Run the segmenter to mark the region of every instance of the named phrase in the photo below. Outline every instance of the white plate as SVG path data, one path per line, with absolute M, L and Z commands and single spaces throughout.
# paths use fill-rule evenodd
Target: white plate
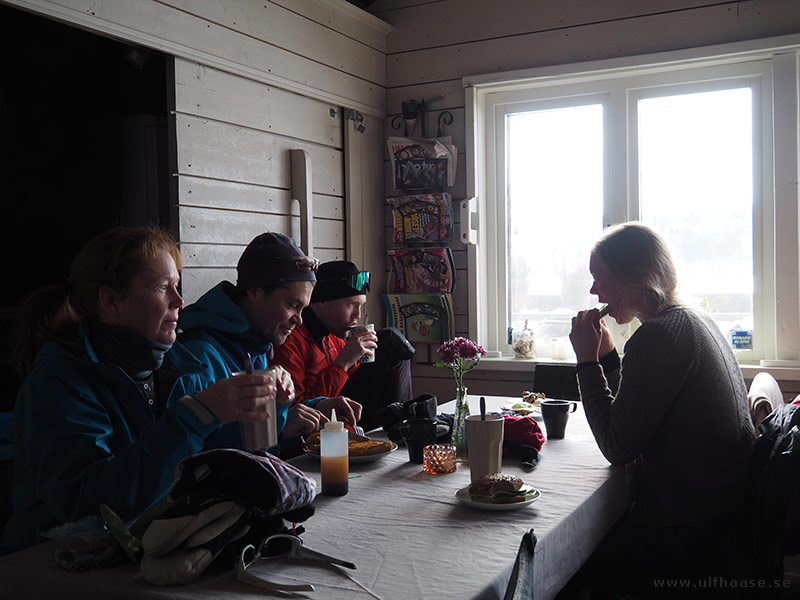
M 507 404 L 500 407 L 503 411 L 513 412 L 513 413 L 525 416 L 530 415 L 537 416 L 541 416 L 541 406 L 535 406 L 531 409 L 519 408 L 512 408 L 513 404 Z
M 541 495 L 540 491 L 530 486 L 534 493 L 532 497 L 522 502 L 503 504 L 493 504 L 473 501 L 470 496 L 469 491 L 469 485 L 458 490 L 455 494 L 457 499 L 466 504 L 476 508 L 493 511 L 506 511 L 515 510 L 529 505 L 538 499 Z
M 390 442 L 392 446 L 391 449 L 380 453 L 370 455 L 355 457 L 349 457 L 349 463 L 363 463 L 370 462 L 381 459 L 387 456 L 398 449 L 398 445 L 393 442 Z M 321 455 L 318 452 L 306 451 L 306 454 L 319 460 Z

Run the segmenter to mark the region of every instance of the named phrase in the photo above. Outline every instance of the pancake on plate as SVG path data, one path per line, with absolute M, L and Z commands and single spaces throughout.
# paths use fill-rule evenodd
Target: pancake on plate
M 393 447 L 392 442 L 370 439 L 366 439 L 349 432 L 348 447 L 348 453 L 350 457 L 360 457 L 373 455 L 391 451 Z M 320 454 L 320 433 L 316 432 L 307 437 L 305 445 L 306 451 L 315 454 Z

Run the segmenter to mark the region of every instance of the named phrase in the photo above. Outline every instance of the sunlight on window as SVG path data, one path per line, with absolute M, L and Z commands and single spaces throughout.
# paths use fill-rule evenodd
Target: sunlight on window
M 750 87 L 726 90 L 643 99 L 638 102 L 639 183 L 642 220 L 658 229 L 670 244 L 678 272 L 682 299 L 709 309 L 725 334 L 732 330 L 753 330 L 753 205 L 752 104 Z
M 554 338 L 564 337 L 569 333 L 571 317 L 580 309 L 593 305 L 596 300 L 589 293 L 591 279 L 588 269 L 589 252 L 602 230 L 603 190 L 603 110 L 601 104 L 510 114 L 506 120 L 507 157 L 507 184 L 509 276 L 509 316 L 512 327 L 521 328 L 527 319 L 536 336 L 538 348 Z

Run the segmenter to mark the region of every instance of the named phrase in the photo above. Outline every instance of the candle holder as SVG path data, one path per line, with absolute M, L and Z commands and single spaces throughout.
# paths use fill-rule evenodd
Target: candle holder
M 423 470 L 428 473 L 436 474 L 451 473 L 456 471 L 456 446 L 449 444 L 432 444 L 424 447 L 423 452 Z

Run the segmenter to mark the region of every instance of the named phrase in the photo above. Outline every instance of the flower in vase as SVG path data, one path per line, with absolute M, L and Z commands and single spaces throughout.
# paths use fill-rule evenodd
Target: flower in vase
M 438 351 L 442 357 L 441 361 L 435 363 L 435 367 L 448 368 L 453 370 L 456 383 L 458 389 L 464 389 L 463 379 L 464 375 L 473 369 L 480 362 L 480 358 L 487 354 L 483 347 L 466 338 L 461 337 L 457 337 L 452 340 L 445 342 L 439 346 Z

